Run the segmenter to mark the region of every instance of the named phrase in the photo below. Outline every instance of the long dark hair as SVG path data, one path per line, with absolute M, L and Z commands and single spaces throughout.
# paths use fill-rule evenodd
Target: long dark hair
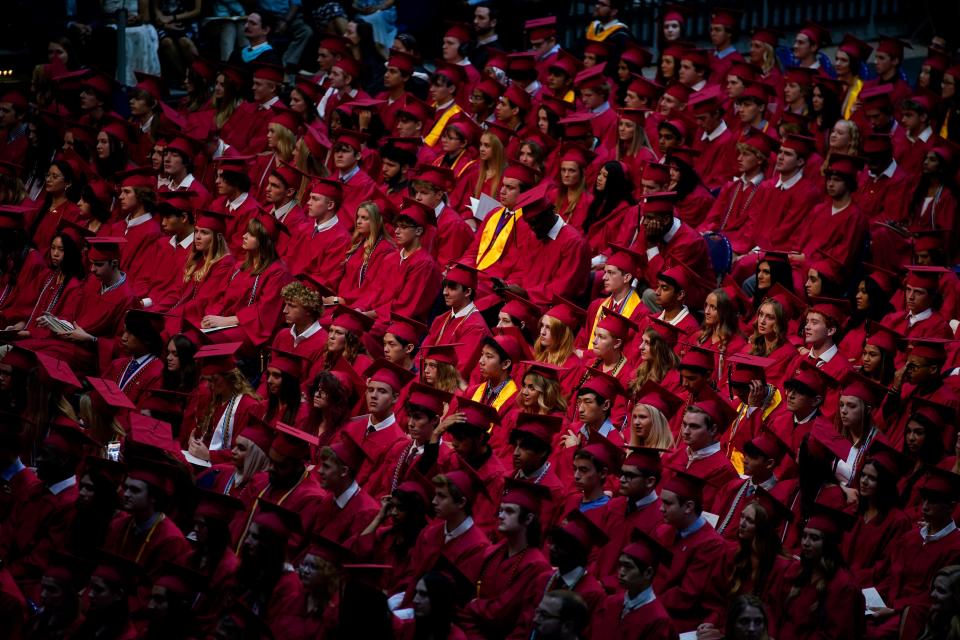
M 442 573 L 432 571 L 421 576 L 431 602 L 430 615 L 423 619 L 417 619 L 414 638 L 418 640 L 426 640 L 434 638 L 448 638 L 456 609 L 455 586 L 451 578 Z
M 667 164 L 677 169 L 680 175 L 674 190 L 677 194 L 677 201 L 682 200 L 696 189 L 702 182 L 700 177 L 696 170 L 681 159 L 668 155 Z
M 170 339 L 174 344 L 179 360 L 180 365 L 178 371 L 169 371 L 165 365 L 162 372 L 163 388 L 167 390 L 186 392 L 191 392 L 196 389 L 199 381 L 199 371 L 194 356 L 197 350 L 197 346 L 182 334 L 177 334 Z
M 359 400 L 358 394 L 351 388 L 346 388 L 334 374 L 329 371 L 321 371 L 314 379 L 310 386 L 308 398 L 311 408 L 311 424 L 317 424 L 324 419 L 332 426 L 341 426 L 351 415 L 353 408 Z M 320 415 L 320 411 L 312 407 L 312 399 L 319 389 L 322 389 L 327 396 L 329 401 L 327 410 L 328 415 L 324 416 Z
M 794 292 L 793 280 L 793 276 L 791 268 L 789 264 L 776 260 L 766 260 L 761 257 L 757 264 L 757 272 L 759 272 L 760 264 L 765 262 L 770 266 L 771 286 L 779 284 L 792 293 Z M 758 286 L 754 292 L 753 303 L 753 310 L 755 313 L 768 295 L 769 289 L 762 289 Z
M 893 508 L 897 507 L 900 501 L 897 483 L 897 479 L 884 467 L 873 458 L 868 458 L 863 466 L 870 465 L 874 468 L 877 478 L 877 484 L 872 501 L 873 506 L 878 510 L 882 517 L 889 513 Z M 869 501 L 861 498 L 858 507 L 858 512 L 863 515 L 870 505 Z
M 759 502 L 755 501 L 746 506 L 754 507 L 755 519 L 755 534 L 751 541 L 738 540 L 738 548 L 734 557 L 734 567 L 729 580 L 730 587 L 729 595 L 737 595 L 745 583 L 752 580 L 753 586 L 752 593 L 756 595 L 765 594 L 768 580 L 772 572 L 775 561 L 783 552 L 778 531 L 765 508 Z M 753 564 L 754 556 L 758 560 L 755 570 Z
M 839 536 L 823 533 L 822 555 L 818 560 L 812 561 L 801 557 L 800 570 L 792 582 L 790 590 L 786 598 L 786 603 L 796 598 L 805 587 L 812 586 L 816 590 L 817 600 L 810 612 L 816 617 L 817 623 L 821 628 L 828 624 L 826 616 L 828 607 L 827 601 L 829 585 L 837 573 L 845 567 L 845 563 L 840 546 Z M 785 605 L 784 610 L 789 612 L 789 607 Z
M 847 330 L 857 327 L 861 325 L 868 320 L 879 322 L 889 313 L 895 310 L 889 300 L 890 296 L 880 288 L 874 280 L 868 275 L 863 277 L 861 281 L 868 297 L 868 307 L 864 310 L 854 309 Z
M 264 418 L 267 422 L 278 420 L 287 424 L 293 424 L 298 413 L 301 401 L 300 380 L 286 372 L 281 372 L 281 382 L 278 394 L 268 394 L 268 404 L 266 414 Z M 282 415 L 278 415 L 281 403 L 285 406 Z
M 109 153 L 107 158 L 102 159 L 95 155 L 93 160 L 97 174 L 106 180 L 113 180 L 117 173 L 121 172 L 126 168 L 128 161 L 128 152 L 124 143 L 113 135 L 109 133 L 106 133 L 109 143 Z
M 814 112 L 812 106 L 812 90 L 809 102 L 811 111 L 820 118 L 819 131 L 828 134 L 832 129 L 834 125 L 842 117 L 842 105 L 840 99 L 834 92 L 827 90 L 819 83 L 815 83 L 814 89 L 819 88 L 822 99 L 822 109 L 818 112 Z
M 119 505 L 118 488 L 112 479 L 101 473 L 86 471 L 79 479 L 89 476 L 94 487 L 94 497 L 91 504 L 77 503 L 76 514 L 70 526 L 69 551 L 80 557 L 92 559 L 90 555 L 95 550 L 103 547 L 114 515 Z
M 252 274 L 257 275 L 263 273 L 270 265 L 278 260 L 279 256 L 274 242 L 268 233 L 262 222 L 252 217 L 248 223 L 246 232 L 258 239 L 258 250 L 249 252 L 248 253 L 241 267 L 245 270 L 249 270 Z M 254 269 L 254 258 L 259 259 Z
M 392 550 L 397 557 L 402 558 L 410 553 L 420 533 L 427 524 L 427 506 L 419 495 L 399 490 L 394 490 L 393 497 L 396 507 L 405 512 L 405 516 L 400 522 L 396 522 L 392 528 L 394 535 Z
M 952 193 L 955 197 L 960 196 L 960 190 L 954 178 L 954 166 L 943 158 L 940 154 L 937 154 L 939 161 L 937 170 L 933 175 L 926 174 L 921 172 L 909 204 L 909 210 L 913 216 L 918 216 L 922 210 L 925 199 L 932 180 L 935 179 L 942 185 L 944 190 Z
M 109 221 L 112 215 L 109 202 L 105 203 L 99 199 L 90 185 L 84 185 L 80 192 L 80 196 L 83 201 L 89 205 L 91 216 L 101 223 L 105 223 Z
M 83 263 L 83 259 L 81 250 L 70 235 L 62 233 L 55 234 L 54 239 L 59 238 L 63 246 L 63 256 L 59 265 L 59 269 L 63 276 L 65 283 L 71 279 L 82 280 L 86 277 L 86 270 Z
M 605 187 L 601 192 L 594 186 L 594 198 L 588 208 L 586 219 L 583 226 L 583 232 L 586 234 L 590 227 L 594 224 L 602 221 L 624 202 L 632 206 L 637 203 L 632 194 L 634 186 L 630 184 L 623 166 L 619 161 L 614 160 L 606 162 L 601 168 L 607 172 Z

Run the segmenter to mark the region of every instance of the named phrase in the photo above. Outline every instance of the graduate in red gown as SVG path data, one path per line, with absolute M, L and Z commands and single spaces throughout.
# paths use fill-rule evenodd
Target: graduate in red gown
M 253 100 L 241 103 L 221 128 L 220 136 L 223 141 L 245 154 L 256 154 L 267 149 L 267 132 L 270 120 L 275 116 L 274 105 L 283 106 L 278 95 L 283 84 L 283 71 L 279 66 L 264 64 L 259 66 L 254 70 L 252 96 Z
M 703 496 L 706 480 L 698 475 L 678 471 L 664 482 L 661 497 L 665 524 L 657 535 L 674 559 L 668 566 L 661 567 L 653 583 L 659 593 L 658 598 L 669 613 L 678 631 L 683 632 L 695 629 L 699 623 L 723 607 L 712 584 L 723 557 L 724 542 L 702 515 Z
M 690 102 L 688 106 L 697 120 L 699 134 L 692 147 L 700 153 L 694 160 L 694 166 L 705 187 L 714 193 L 727 183 L 736 173 L 737 135 L 729 129 L 723 118 L 724 112 L 720 89 L 699 92 Z
M 247 170 L 249 156 L 225 155 L 217 159 L 216 187 L 218 196 L 209 204 L 209 210 L 228 214 L 226 230 L 222 232 L 225 237 L 231 253 L 235 255 L 242 255 L 243 234 L 246 232 L 249 221 L 260 211 L 260 206 L 250 194 L 250 180 Z
M 435 225 L 436 221 L 433 209 L 415 200 L 405 199 L 404 205 L 394 222 L 394 234 L 398 251 L 390 255 L 385 265 L 398 284 L 390 298 L 388 307 L 377 311 L 384 327 L 392 312 L 420 321 L 425 321 L 435 304 L 440 293 L 442 277 L 438 263 L 422 245 L 422 238 L 427 229 Z
M 862 637 L 864 626 L 864 598 L 857 583 L 843 564 L 840 546 L 844 531 L 848 529 L 852 519 L 850 515 L 827 506 L 817 505 L 817 509 L 803 528 L 800 561 L 787 576 L 788 595 L 782 604 L 782 611 L 777 630 L 773 633 L 776 637 L 806 639 L 819 638 L 847 638 Z
M 432 478 L 435 491 L 433 503 L 436 519 L 422 530 L 413 549 L 411 563 L 413 576 L 421 576 L 435 567 L 441 557 L 453 565 L 472 583 L 476 582 L 490 542 L 486 535 L 474 525 L 471 508 L 478 491 L 484 490 L 479 478 L 469 469 L 445 472 Z M 398 583 L 393 586 L 395 592 L 404 592 L 404 606 L 411 602 L 415 585 Z
M 375 184 L 373 180 L 359 165 L 363 144 L 366 139 L 366 135 L 359 132 L 341 129 L 333 140 L 333 159 L 335 171 L 331 178 L 341 183 L 343 198 L 341 210 L 343 214 L 340 223 L 348 230 L 353 229 L 360 204 L 372 199 L 372 194 Z
M 656 589 L 657 578 L 675 562 L 671 548 L 640 529 L 634 529 L 632 541 L 622 547 L 617 558 L 617 583 L 624 591 L 608 596 L 594 617 L 591 638 L 595 640 L 615 639 L 624 640 L 656 639 L 661 640 L 676 640 L 679 620 L 665 606 L 663 597 L 656 592 L 663 593 L 662 588 Z
M 111 523 L 105 544 L 106 548 L 140 565 L 146 574 L 144 586 L 159 575 L 164 561 L 173 558 L 185 557 L 189 552 L 189 544 L 180 530 L 166 512 L 171 506 L 170 501 L 174 496 L 172 482 L 173 468 L 169 465 L 140 459 L 128 460 L 128 471 L 124 486 L 121 505 L 124 512 L 117 515 Z
M 442 268 L 454 262 L 460 261 L 470 246 L 474 236 L 473 232 L 458 212 L 448 205 L 448 194 L 453 188 L 456 178 L 451 170 L 437 166 L 417 165 L 411 172 L 411 184 L 417 201 L 434 210 L 436 223 L 435 229 L 427 229 L 421 243 L 435 258 Z
M 102 377 L 114 380 L 133 404 L 138 405 L 146 398 L 148 390 L 161 386 L 164 365 L 159 356 L 163 348 L 163 342 L 161 338 L 165 318 L 161 315 L 134 309 L 128 312 L 124 319 L 124 331 L 120 338 L 120 343 L 126 356 L 113 361 Z
M 285 261 L 293 274 L 307 273 L 327 287 L 335 290 L 344 273 L 344 262 L 351 244 L 350 232 L 341 224 L 339 216 L 341 203 L 343 198 L 340 182 L 317 177 L 306 190 L 307 199 L 304 205 L 306 209 L 306 223 L 301 232 L 293 234 L 289 241 Z
M 243 560 L 244 544 L 248 538 L 251 528 L 260 518 L 270 516 L 263 507 L 267 504 L 279 506 L 299 515 L 299 526 L 291 530 L 285 541 L 290 558 L 296 557 L 307 543 L 301 532 L 312 532 L 317 525 L 316 511 L 319 503 L 325 494 L 314 475 L 307 467 L 306 463 L 310 455 L 310 447 L 317 443 L 316 437 L 279 422 L 276 426 L 276 434 L 268 452 L 271 462 L 269 470 L 256 474 L 239 497 L 244 502 L 244 511 L 238 513 L 231 523 L 230 530 L 235 548 Z
M 726 485 L 718 496 L 716 513 L 719 517 L 716 528 L 717 532 L 727 540 L 734 541 L 738 539 L 741 514 L 759 488 L 769 491 L 776 485 L 777 479 L 772 473 L 780 463 L 786 451 L 786 444 L 770 431 L 765 430 L 743 444 L 743 466 L 746 479 L 737 478 Z
M 451 309 L 435 318 L 423 343 L 424 347 L 440 344 L 457 345 L 457 367 L 463 377 L 467 378 L 476 365 L 471 359 L 477 353 L 480 340 L 491 333 L 474 302 L 477 289 L 478 274 L 476 269 L 463 263 L 454 263 L 444 274 L 442 293 L 445 305 Z
M 384 222 L 384 214 L 377 205 L 367 204 L 355 210 L 352 214 L 355 218 L 353 239 L 350 247 L 346 254 L 342 277 L 335 285 L 339 298 L 337 302 L 364 312 L 372 311 L 383 306 L 390 297 L 390 280 L 392 276 L 387 267 L 388 257 L 398 251 L 386 233 Z
M 196 233 L 195 223 L 196 217 L 195 213 L 197 197 L 190 192 L 167 191 L 158 194 L 159 202 L 157 209 L 163 234 L 154 243 L 152 248 L 151 271 L 148 287 L 141 302 L 144 308 L 163 313 L 169 310 L 178 302 L 183 285 L 184 269 L 194 250 Z
M 344 544 L 360 534 L 364 530 L 380 509 L 379 495 L 376 500 L 360 486 L 355 478 L 367 457 L 360 443 L 345 431 L 340 440 L 321 450 L 317 476 L 326 494 L 317 506 L 317 526 L 313 534 Z
M 905 222 L 913 184 L 910 175 L 899 166 L 893 158 L 893 148 L 891 137 L 885 134 L 871 134 L 864 137 L 862 144 L 866 163 L 865 175 L 858 181 L 860 186 L 855 197 L 855 202 L 871 222 Z
M 109 227 L 101 235 L 113 235 L 126 238 L 126 242 L 121 251 L 121 269 L 127 274 L 128 282 L 140 298 L 147 297 L 150 280 L 155 269 L 153 246 L 162 234 L 160 227 L 153 215 L 156 206 L 155 177 L 151 168 L 135 169 L 124 172 L 118 199 L 120 212 L 123 218 Z

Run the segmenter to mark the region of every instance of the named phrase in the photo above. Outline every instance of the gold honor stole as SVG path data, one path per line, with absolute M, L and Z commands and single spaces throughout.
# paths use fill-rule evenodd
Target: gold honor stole
M 738 415 L 730 435 L 730 444 L 728 447 L 728 457 L 739 475 L 744 475 L 744 455 L 741 451 L 734 448 L 733 444 L 733 438 L 739 425 L 741 420 L 746 418 L 748 407 L 745 403 L 740 403 L 738 410 Z M 762 421 L 766 420 L 771 413 L 778 407 L 782 400 L 779 390 L 775 389 L 774 394 L 768 407 L 764 409 L 761 420 Z
M 507 383 L 500 391 L 491 404 L 494 408 L 498 410 L 519 391 L 512 378 Z M 485 382 L 480 384 L 473 394 L 471 400 L 479 403 L 483 403 L 483 398 L 487 388 L 487 383 Z
M 601 25 L 598 20 L 593 22 L 587 30 L 586 36 L 588 40 L 599 42 L 601 42 L 614 33 L 627 27 L 622 22 L 616 22 L 612 25 L 604 29 L 600 29 Z
M 431 147 L 435 146 L 447 124 L 452 117 L 461 112 L 461 108 L 455 103 L 441 115 L 428 134 L 424 139 L 425 144 Z
M 496 230 L 498 220 L 505 208 L 501 207 L 488 215 L 487 222 L 483 228 L 478 248 L 478 254 L 477 269 L 481 271 L 486 270 L 500 259 L 517 220 L 522 216 L 522 209 L 517 209 L 494 239 L 493 235 Z
M 631 290 L 619 314 L 628 318 L 632 318 L 632 314 L 642 301 L 641 296 L 637 295 L 635 290 Z M 597 325 L 604 315 L 604 310 L 612 308 L 613 302 L 613 297 L 609 296 L 601 305 L 593 320 L 588 345 L 592 345 Z
M 863 82 L 858 76 L 849 88 L 843 106 L 844 119 L 849 120 L 852 114 L 859 95 L 863 87 Z

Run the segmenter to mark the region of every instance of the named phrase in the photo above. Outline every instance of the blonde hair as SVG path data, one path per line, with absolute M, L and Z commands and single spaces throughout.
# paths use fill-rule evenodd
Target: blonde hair
M 539 413 L 545 415 L 555 411 L 566 412 L 567 406 L 560 384 L 557 380 L 545 377 L 535 371 L 530 371 L 523 376 L 524 381 L 531 376 L 532 385 L 536 388 L 539 393 L 538 399 Z M 520 395 L 518 392 L 517 401 L 519 402 Z
M 638 407 L 644 407 L 647 411 L 651 420 L 651 428 L 644 442 L 640 442 L 635 444 L 631 443 L 631 446 L 647 447 L 669 450 L 673 449 L 675 441 L 666 416 L 657 408 L 651 405 L 643 403 L 639 403 L 631 409 L 631 430 L 632 428 L 632 411 Z M 631 442 L 633 437 L 631 432 Z
M 773 68 L 778 66 L 777 58 L 773 47 L 767 43 L 760 43 L 763 52 L 760 66 L 764 75 L 768 74 Z
M 351 247 L 347 255 L 350 256 L 362 245 L 364 249 L 364 260 L 368 259 L 380 239 L 384 237 L 384 222 L 378 204 L 373 201 L 365 201 L 359 205 L 358 210 L 362 209 L 367 212 L 370 219 L 370 229 L 365 238 L 358 230 L 354 230 Z
M 112 413 L 104 414 L 94 408 L 91 394 L 87 393 L 80 396 L 79 409 L 80 418 L 89 431 L 92 438 L 101 446 L 117 441 L 125 437 L 126 433 L 124 429 Z
M 249 396 L 256 400 L 261 400 L 241 372 L 236 368 L 219 375 L 221 375 L 230 387 L 230 391 L 229 395 L 222 397 L 215 393 L 211 397 L 207 411 L 198 423 L 198 431 L 205 436 L 212 425 L 213 417 L 216 410 L 219 405 L 226 402 L 232 397 L 236 395 L 244 395 Z
M 841 123 L 847 125 L 850 138 L 850 142 L 848 148 L 841 153 L 848 155 L 859 156 L 860 148 L 860 133 L 859 128 L 856 123 L 851 120 L 841 119 L 834 123 L 834 127 Z M 821 175 L 824 175 L 829 165 L 833 151 L 828 148 L 820 169 Z
M 633 137 L 627 144 L 627 149 L 622 149 L 622 144 L 619 140 L 616 149 L 616 159 L 619 160 L 630 157 L 635 157 L 643 148 L 652 149 L 643 126 L 633 122 L 635 127 Z
M 680 359 L 662 336 L 654 328 L 647 328 L 642 335 L 648 337 L 652 356 L 650 360 L 642 362 L 635 371 L 633 379 L 628 386 L 628 390 L 631 395 L 636 395 L 648 380 L 652 380 L 658 383 L 662 381 L 668 372 L 676 368 L 679 363 Z
M 184 267 L 183 282 L 188 282 L 192 279 L 198 283 L 204 280 L 210 269 L 216 263 L 229 254 L 229 249 L 225 237 L 220 232 L 214 232 L 214 237 L 210 246 L 206 252 L 202 254 L 195 249 L 192 252 L 191 258 L 187 261 Z
M 574 341 L 575 337 L 571 328 L 552 316 L 544 315 L 542 319 L 546 322 L 555 346 L 547 348 L 543 344 L 538 336 L 534 346 L 534 352 L 535 360 L 558 366 L 563 366 L 574 350 Z
M 457 393 L 460 391 L 462 379 L 456 366 L 445 362 L 435 361 L 436 371 L 436 379 L 433 387 L 440 390 L 450 393 Z
M 278 158 L 288 163 L 291 160 L 297 140 L 294 133 L 284 126 L 277 123 L 270 123 L 268 126 L 269 130 L 273 132 L 274 138 L 275 150 Z
M 580 176 L 578 185 L 572 189 L 565 186 L 560 178 L 560 174 L 562 162 L 559 162 L 557 170 L 557 195 L 554 203 L 556 211 L 565 221 L 569 220 L 570 215 L 579 203 L 586 190 L 586 167 L 582 167 L 579 163 L 575 163 L 578 168 Z M 577 196 L 570 203 L 569 194 Z
M 499 138 L 491 132 L 487 131 L 480 136 L 481 143 L 485 138 L 487 142 L 491 147 L 491 156 L 489 160 L 485 161 L 479 161 L 479 170 L 477 178 L 473 191 L 473 197 L 480 197 L 486 176 L 489 171 L 493 170 L 493 177 L 491 191 L 486 194 L 496 198 L 505 167 L 505 155 L 503 146 Z

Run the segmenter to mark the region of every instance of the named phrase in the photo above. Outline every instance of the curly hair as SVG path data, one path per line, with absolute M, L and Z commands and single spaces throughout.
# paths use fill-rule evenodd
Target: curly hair
M 295 281 L 285 285 L 281 291 L 281 296 L 284 301 L 299 304 L 307 310 L 319 316 L 323 310 L 323 305 L 321 297 L 318 293 L 298 281 Z

